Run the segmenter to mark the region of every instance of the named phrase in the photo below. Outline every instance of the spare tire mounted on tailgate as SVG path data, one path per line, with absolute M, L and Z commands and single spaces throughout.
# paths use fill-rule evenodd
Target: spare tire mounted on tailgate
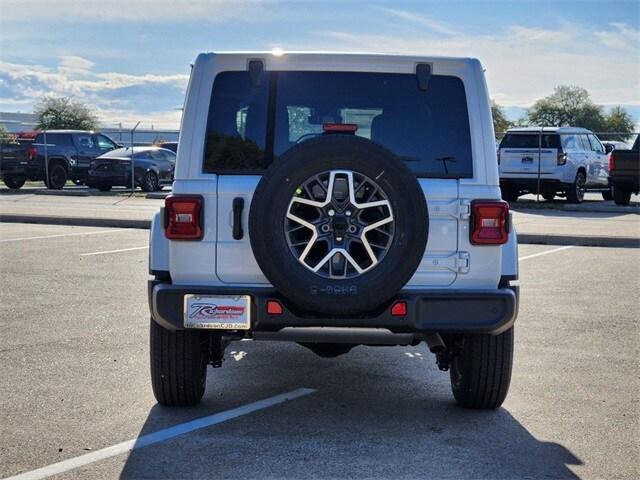
M 344 315 L 368 311 L 386 302 L 402 288 L 414 273 L 423 257 L 428 235 L 428 214 L 425 197 L 414 175 L 401 160 L 379 145 L 360 137 L 331 134 L 305 141 L 287 151 L 268 168 L 257 187 L 252 200 L 249 223 L 251 245 L 257 261 L 265 275 L 278 291 L 301 308 L 329 314 Z

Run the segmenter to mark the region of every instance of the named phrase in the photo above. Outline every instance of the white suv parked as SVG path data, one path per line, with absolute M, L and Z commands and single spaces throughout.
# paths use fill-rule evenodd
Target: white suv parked
M 499 146 L 498 157 L 503 198 L 509 201 L 516 201 L 519 196 L 526 193 L 539 193 L 549 202 L 558 194 L 566 197 L 569 203 L 582 203 L 586 190 L 601 190 L 605 200 L 611 200 L 612 196 L 609 187 L 608 151 L 592 132 L 584 128 L 564 127 L 539 127 L 508 129 Z
M 481 64 L 476 59 L 342 54 L 209 54 L 198 55 L 189 83 L 178 150 L 173 193 L 153 220 L 150 247 L 151 375 L 155 398 L 164 405 L 197 404 L 204 392 L 208 364 L 221 367 L 227 343 L 241 339 L 294 341 L 327 358 L 343 354 L 358 345 L 415 345 L 425 341 L 442 370 L 450 370 L 453 395 L 463 407 L 496 408 L 504 401 L 510 381 L 513 352 L 513 328 L 518 306 L 517 242 L 506 202 L 501 200 L 489 99 Z

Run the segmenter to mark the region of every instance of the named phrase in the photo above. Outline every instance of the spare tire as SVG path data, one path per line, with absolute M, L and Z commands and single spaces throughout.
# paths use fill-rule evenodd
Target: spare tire
M 249 215 L 249 234 L 254 255 L 265 276 L 279 292 L 300 308 L 315 313 L 342 315 L 367 312 L 390 300 L 411 278 L 423 257 L 428 237 L 428 212 L 425 197 L 415 176 L 400 159 L 384 148 L 366 139 L 349 135 L 331 134 L 305 141 L 291 148 L 268 168 L 254 192 Z

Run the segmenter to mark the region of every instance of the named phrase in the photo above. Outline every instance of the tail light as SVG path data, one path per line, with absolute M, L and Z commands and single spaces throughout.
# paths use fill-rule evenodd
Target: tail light
M 32 146 L 28 148 L 27 153 L 27 157 L 29 161 L 32 161 L 36 159 L 37 157 L 38 151 L 37 153 L 37 148 L 33 146 Z
M 609 173 L 613 172 L 615 169 L 615 156 L 614 152 L 611 152 L 609 155 L 608 159 Z
M 470 240 L 471 244 L 478 245 L 499 245 L 507 242 L 509 234 L 509 206 L 507 202 L 500 200 L 477 200 L 471 202 L 471 233 Z
M 567 154 L 565 153 L 558 153 L 557 160 L 557 165 L 565 165 L 567 161 Z
M 200 240 L 203 236 L 203 198 L 200 196 L 170 196 L 165 199 L 165 237 L 171 240 Z

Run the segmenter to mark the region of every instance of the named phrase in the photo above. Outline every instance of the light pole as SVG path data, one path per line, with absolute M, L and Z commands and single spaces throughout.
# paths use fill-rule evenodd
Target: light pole
M 132 195 L 135 191 L 135 170 L 134 147 L 134 133 L 140 123 L 140 121 L 138 121 L 131 131 L 131 165 L 132 181 L 131 179 L 132 185 Z
M 44 151 L 45 175 L 45 186 L 49 189 L 49 184 L 48 161 L 47 138 L 47 131 L 51 123 L 51 115 L 43 115 L 42 120 L 45 127 L 43 131 Z

